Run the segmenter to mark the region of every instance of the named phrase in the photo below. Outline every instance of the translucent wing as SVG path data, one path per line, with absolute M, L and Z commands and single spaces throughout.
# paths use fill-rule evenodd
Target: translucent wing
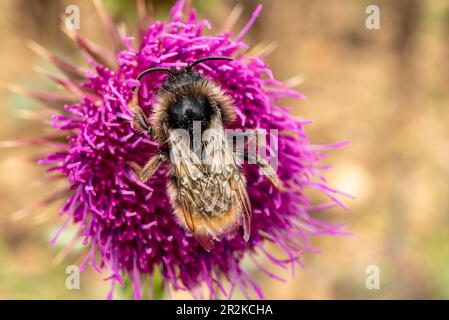
M 235 181 L 233 190 L 235 191 L 236 195 L 242 209 L 243 218 L 244 236 L 244 241 L 248 241 L 250 237 L 251 225 L 251 205 L 244 180 L 240 175 Z
M 188 200 L 185 194 L 181 194 L 179 195 L 180 203 L 181 205 L 180 210 L 182 210 L 185 221 L 189 230 L 193 233 L 195 232 L 195 227 L 192 215 L 193 215 L 193 211 L 191 206 L 192 202 Z

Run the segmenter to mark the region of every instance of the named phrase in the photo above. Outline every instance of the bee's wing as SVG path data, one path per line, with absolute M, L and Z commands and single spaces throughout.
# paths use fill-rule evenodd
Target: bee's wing
M 194 181 L 201 177 L 204 173 L 204 169 L 199 158 L 190 148 L 190 141 L 189 139 L 174 132 L 170 136 L 172 147 L 172 163 L 176 168 L 179 175 L 183 176 L 187 176 L 190 180 Z
M 212 139 L 211 149 L 216 152 L 210 153 L 214 156 L 210 159 L 212 170 L 215 171 L 222 172 L 226 166 L 227 167 L 238 168 L 233 150 L 229 145 L 221 120 L 221 117 L 215 117 L 216 124 L 212 123 L 215 128 L 219 128 L 216 133 L 215 139 Z M 251 206 L 246 188 L 246 183 L 239 170 L 234 170 L 233 176 L 231 177 L 230 182 L 231 188 L 236 195 L 242 211 L 243 217 L 244 240 L 248 241 L 250 237 L 251 221 Z
M 188 228 L 193 234 L 195 230 L 195 228 L 194 223 L 192 215 L 193 215 L 193 211 L 191 207 L 191 202 L 189 201 L 188 200 L 186 196 L 181 194 L 179 197 L 180 199 L 181 209 Z
M 250 237 L 251 221 L 251 206 L 249 198 L 246 187 L 246 183 L 244 178 L 239 170 L 234 170 L 233 176 L 231 179 L 231 184 L 232 190 L 236 193 L 238 201 L 242 210 L 243 217 L 244 239 L 246 241 L 248 241 Z M 224 164 L 230 166 L 234 168 L 238 168 L 238 167 L 233 149 L 229 145 L 224 134 L 222 137 L 223 144 L 221 157 L 219 160 L 224 162 Z
M 185 186 L 177 196 L 179 204 L 179 209 L 182 213 L 188 228 L 193 234 L 195 230 L 194 221 L 192 216 L 194 212 L 193 207 L 193 198 L 191 192 L 187 190 L 192 189 L 189 185 L 193 185 L 194 181 L 200 173 L 200 168 L 195 165 L 191 158 L 190 154 L 191 152 L 185 142 L 173 133 L 170 137 L 172 141 L 172 164 L 180 183 Z M 185 188 L 186 183 L 190 188 Z
M 208 234 L 200 234 L 196 232 L 193 217 L 192 219 L 193 210 L 192 206 L 193 200 L 190 195 L 186 194 L 180 194 L 181 207 L 187 226 L 194 236 L 197 241 L 206 251 L 210 252 L 214 247 L 213 237 Z
M 245 241 L 248 241 L 250 237 L 251 225 L 251 206 L 245 184 L 242 177 L 241 176 L 235 181 L 235 185 L 233 189 L 236 193 L 238 200 L 242 209 L 243 218 L 244 238 Z

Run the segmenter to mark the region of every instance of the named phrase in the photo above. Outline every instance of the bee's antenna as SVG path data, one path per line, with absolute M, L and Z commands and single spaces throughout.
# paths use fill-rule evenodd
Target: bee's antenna
M 191 64 L 190 63 L 189 68 L 191 68 L 200 63 L 211 60 L 220 60 L 233 61 L 233 59 L 229 57 L 213 56 L 209 57 L 207 57 L 199 59 L 195 61 Z
M 159 67 L 153 67 L 155 68 L 150 68 L 143 71 L 137 76 L 136 80 L 139 81 L 147 74 L 153 72 L 162 71 L 170 73 L 174 72 L 169 68 Z M 133 89 L 134 91 L 136 87 L 133 87 Z
M 167 68 L 160 67 L 156 67 L 154 68 L 150 68 L 143 71 L 137 76 L 136 80 L 139 81 L 140 81 L 142 77 L 149 73 L 159 71 L 163 71 L 171 73 L 172 71 L 171 69 Z

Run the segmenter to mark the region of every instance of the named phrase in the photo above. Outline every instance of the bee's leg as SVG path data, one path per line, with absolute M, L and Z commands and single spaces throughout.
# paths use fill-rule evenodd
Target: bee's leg
M 273 185 L 277 189 L 282 192 L 285 191 L 285 187 L 284 183 L 280 180 L 275 171 L 271 166 L 266 159 L 262 159 L 258 158 L 257 163 L 259 167 Z
M 253 139 L 257 136 L 258 132 L 257 128 L 253 130 L 245 131 L 235 131 L 231 133 L 229 133 L 227 137 L 230 144 L 232 145 L 233 151 L 236 157 L 237 163 L 241 164 L 244 161 L 248 161 L 247 157 L 246 156 L 247 152 L 245 152 L 245 144 L 240 144 L 238 143 L 242 143 L 244 138 Z M 234 139 L 235 137 L 236 141 L 234 143 Z
M 142 182 L 146 182 L 158 169 L 168 158 L 167 153 L 165 152 L 160 152 L 155 155 L 142 167 L 140 167 L 137 163 L 133 162 L 130 163 L 131 167 L 136 174 L 137 174 L 139 178 Z
M 229 138 L 243 138 L 247 137 L 248 138 L 252 138 L 256 137 L 259 133 L 260 132 L 259 129 L 252 129 L 248 131 L 239 131 L 233 132 L 229 134 Z
M 142 170 L 142 167 L 137 163 L 133 161 L 128 163 L 130 166 L 132 170 L 136 177 L 138 177 L 140 180 L 140 174 Z
M 280 180 L 275 171 L 271 166 L 267 160 L 253 155 L 250 155 L 245 152 L 244 157 L 245 161 L 250 161 L 257 164 L 263 173 L 275 188 L 282 192 L 286 190 L 284 183 Z
M 133 126 L 136 130 L 150 134 L 150 136 L 152 135 L 153 131 L 148 121 L 146 116 L 143 111 L 140 107 L 136 105 L 132 108 L 133 114 L 134 112 L 133 122 Z
M 261 158 L 256 155 L 250 155 L 247 151 L 239 150 L 234 149 L 237 159 L 242 159 L 249 162 L 257 164 L 267 178 L 273 185 L 275 187 L 281 192 L 285 191 L 284 183 L 280 180 L 275 171 L 271 166 L 266 159 Z M 259 129 L 255 129 L 248 132 L 247 131 L 243 132 L 236 132 L 232 134 L 235 138 L 243 137 L 247 137 L 251 139 L 257 138 L 258 134 L 263 134 Z M 257 140 L 256 145 L 257 147 Z

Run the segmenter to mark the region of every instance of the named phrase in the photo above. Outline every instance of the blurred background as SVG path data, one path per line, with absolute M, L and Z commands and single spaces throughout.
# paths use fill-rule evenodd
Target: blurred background
M 219 1 L 193 1 L 201 16 L 207 18 L 217 30 L 239 2 L 243 13 L 236 25 L 235 34 L 245 24 L 257 4 L 261 2 L 265 7 L 245 40 L 251 45 L 275 43 L 276 48 L 266 59 L 279 81 L 296 77 L 298 90 L 309 98 L 301 101 L 283 101 L 301 118 L 315 121 L 307 127 L 311 140 L 317 144 L 351 140 L 351 145 L 330 153 L 325 162 L 334 166 L 327 176 L 332 186 L 354 195 L 356 200 L 347 201 L 350 211 L 335 210 L 322 214 L 323 219 L 337 223 L 347 223 L 352 236 L 313 239 L 313 244 L 323 250 L 323 254 L 307 254 L 303 260 L 305 266 L 293 279 L 288 271 L 275 270 L 288 279 L 288 283 L 280 283 L 252 271 L 269 299 L 421 299 L 449 298 L 449 40 L 449 2 L 436 0 L 365 1 L 361 0 L 306 0 L 248 1 L 223 0 Z M 42 168 L 22 160 L 34 152 L 28 148 L 0 148 L 0 299 L 104 299 L 110 286 L 99 274 L 89 268 L 81 275 L 81 290 L 67 290 L 65 268 L 69 264 L 80 264 L 82 247 L 68 253 L 64 251 L 64 243 L 70 240 L 70 227 L 54 248 L 48 244 L 63 219 L 57 218 L 57 206 L 42 209 L 30 216 L 21 209 L 34 203 L 47 194 L 46 186 L 40 182 L 45 173 Z M 91 0 L 53 1 L 2 0 L 0 4 L 0 81 L 40 89 L 52 88 L 51 83 L 33 71 L 33 65 L 47 66 L 26 44 L 31 39 L 74 62 L 83 61 L 59 26 L 67 5 L 78 4 L 81 14 L 81 34 L 108 47 Z M 32 101 L 1 88 L 0 140 L 36 137 L 44 132 L 44 127 L 26 122 L 27 111 L 38 106 Z M 116 21 L 126 22 L 130 33 L 134 32 L 136 8 L 133 1 L 104 0 L 104 4 Z M 365 28 L 366 7 L 375 3 L 380 9 L 380 30 Z M 367 268 L 372 264 L 380 269 L 380 290 L 366 289 Z M 173 1 L 153 1 L 154 15 L 164 20 Z M 129 298 L 127 291 L 117 290 L 116 298 Z M 185 294 L 175 294 L 175 298 L 186 298 Z

